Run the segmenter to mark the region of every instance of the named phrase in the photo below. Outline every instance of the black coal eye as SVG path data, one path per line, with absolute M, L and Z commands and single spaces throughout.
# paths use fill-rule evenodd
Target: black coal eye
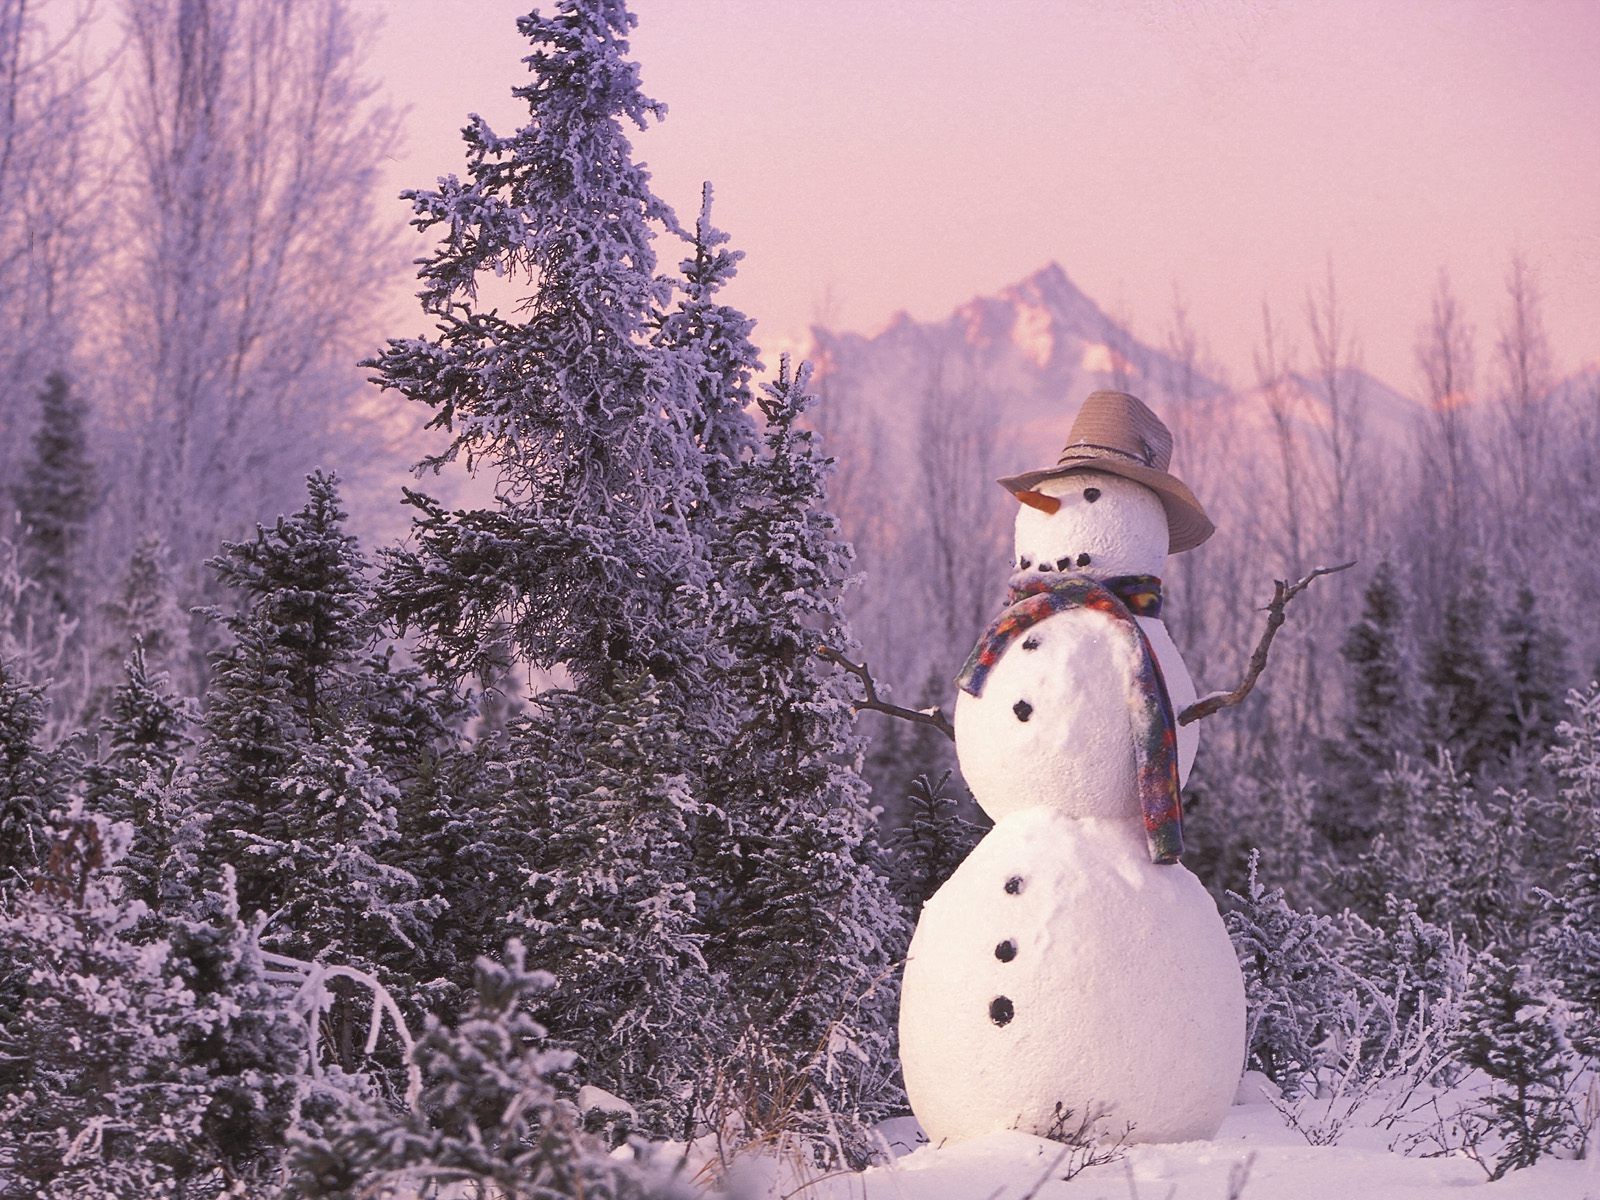
M 1093 503 L 1099 499 L 1101 495 L 1100 489 L 1093 487 L 1084 489 L 1083 496 L 1088 503 Z

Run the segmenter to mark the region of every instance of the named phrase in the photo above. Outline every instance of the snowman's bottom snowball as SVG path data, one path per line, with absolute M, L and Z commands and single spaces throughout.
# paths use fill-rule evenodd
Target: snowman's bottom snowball
M 1138 821 L 1075 819 L 1032 808 L 1002 819 L 923 909 L 905 969 L 900 1019 L 902 1064 L 911 1107 L 934 1144 L 1013 1128 L 1044 1135 L 1055 1121 L 1058 1104 L 1079 1114 L 1099 1107 L 1108 1113 L 1100 1130 L 1114 1135 L 1131 1124 L 1131 1141 L 1167 1142 L 1209 1138 L 1216 1133 L 1235 1093 L 1244 1058 L 1244 991 L 1237 960 L 1214 902 L 1186 867 L 1151 865 Z

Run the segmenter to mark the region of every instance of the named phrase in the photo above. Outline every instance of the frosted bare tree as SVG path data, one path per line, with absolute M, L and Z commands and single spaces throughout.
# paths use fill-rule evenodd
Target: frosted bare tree
M 1514 555 L 1527 539 L 1514 531 L 1523 530 L 1536 513 L 1535 496 L 1545 467 L 1552 435 L 1554 375 L 1550 347 L 1544 326 L 1538 282 L 1523 253 L 1514 254 L 1505 279 L 1507 305 L 1496 346 L 1494 402 L 1497 439 L 1505 453 L 1495 456 L 1505 475 L 1506 493 L 1496 512 L 1508 525 L 1499 531 L 1498 544 Z
M 1240 584 L 1254 576 L 1246 560 L 1255 558 L 1254 500 L 1241 504 L 1247 470 L 1233 458 L 1233 396 L 1220 384 L 1224 370 L 1208 356 L 1192 323 L 1186 301 L 1176 287 L 1162 345 L 1163 356 L 1153 356 L 1157 377 L 1151 380 L 1162 399 L 1161 416 L 1175 435 L 1175 471 L 1195 487 L 1223 533 L 1199 549 L 1170 558 L 1167 567 L 1173 602 L 1167 620 L 1192 669 L 1202 676 L 1223 668 L 1215 653 L 1246 633 L 1235 622 L 1250 619 L 1235 602 Z
M 1296 397 L 1291 366 L 1284 351 L 1267 300 L 1262 301 L 1262 343 L 1252 354 L 1257 388 L 1267 412 L 1275 450 L 1282 503 L 1278 510 L 1282 527 L 1276 540 L 1280 558 L 1291 567 L 1306 561 L 1307 546 L 1305 532 L 1307 518 L 1304 485 L 1307 471 L 1300 441 L 1296 436 L 1293 408 Z
M 918 489 L 904 500 L 918 534 L 907 550 L 905 570 L 921 582 L 928 616 L 941 631 L 939 636 L 947 654 L 960 655 L 984 627 L 998 604 L 1009 548 L 1008 534 L 1014 513 L 993 481 L 1000 473 L 1003 401 L 969 364 L 948 351 L 935 351 L 929 363 L 915 437 Z M 927 625 L 916 636 L 924 644 Z M 959 662 L 947 664 L 952 675 Z
M 376 343 L 375 308 L 399 256 L 374 207 L 378 165 L 393 140 L 393 120 L 362 78 L 357 39 L 346 0 L 122 0 L 128 39 L 122 79 L 129 160 L 119 195 L 121 247 L 114 282 L 119 300 L 122 409 L 130 450 L 120 484 L 120 510 L 140 535 L 161 535 L 180 569 L 197 563 L 254 520 L 294 508 L 304 471 L 322 464 L 358 478 L 373 451 L 358 409 L 365 384 L 357 361 Z
M 18 455 L 26 453 L 38 409 L 32 401 L 49 371 L 70 371 L 78 330 L 76 316 L 83 306 L 87 265 L 95 256 L 96 235 L 103 212 L 97 200 L 99 172 L 90 137 L 88 80 L 92 72 L 84 60 L 81 35 L 91 14 L 87 7 L 56 6 L 58 18 L 52 33 L 41 23 L 37 0 L 0 0 L 0 504 L 18 479 Z
M 1430 319 L 1420 330 L 1415 352 L 1424 385 L 1427 412 L 1419 432 L 1418 512 L 1425 520 L 1415 562 L 1427 572 L 1423 584 L 1436 590 L 1428 594 L 1446 594 L 1458 580 L 1466 547 L 1479 545 L 1472 428 L 1468 420 L 1474 377 L 1473 331 L 1461 309 L 1446 272 L 1441 270 L 1432 302 Z
M 1342 560 L 1352 555 L 1355 538 L 1350 519 L 1352 496 L 1356 493 L 1365 428 L 1358 343 L 1349 329 L 1338 298 L 1331 260 L 1328 264 L 1321 292 L 1308 291 L 1305 308 L 1320 399 L 1324 406 L 1323 419 L 1313 424 L 1319 433 L 1324 453 L 1329 523 L 1333 544 L 1333 557 Z

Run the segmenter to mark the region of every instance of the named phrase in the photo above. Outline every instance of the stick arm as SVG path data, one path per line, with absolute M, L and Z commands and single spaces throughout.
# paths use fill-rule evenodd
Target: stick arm
M 1251 655 L 1241 682 L 1232 690 L 1209 693 L 1184 709 L 1178 716 L 1179 725 L 1187 725 L 1241 703 L 1250 693 L 1267 665 L 1271 644 L 1278 630 L 1285 623 L 1287 607 L 1292 600 L 1306 590 L 1315 579 L 1347 570 L 1355 565 L 1355 559 L 1335 566 L 1316 568 L 1292 584 L 1284 580 L 1275 580 L 1273 597 L 1266 607 L 1267 619 L 1261 635 Z

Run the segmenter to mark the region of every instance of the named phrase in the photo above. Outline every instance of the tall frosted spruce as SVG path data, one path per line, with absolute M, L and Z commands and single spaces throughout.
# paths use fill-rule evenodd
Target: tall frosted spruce
M 706 954 L 733 983 L 743 1036 L 728 1073 L 745 1120 L 765 1120 L 767 1134 L 809 1125 L 814 1132 L 861 1125 L 883 1115 L 893 1102 L 895 961 L 906 943 L 905 915 L 892 895 L 863 783 L 850 762 L 859 745 L 842 679 L 819 657 L 821 648 L 852 649 L 841 603 L 850 554 L 825 506 L 824 485 L 830 466 L 801 422 L 809 402 L 806 368 L 791 373 L 787 359 L 758 402 L 766 424 L 764 451 L 732 472 L 734 506 L 715 551 L 722 606 L 718 622 L 731 653 L 724 683 L 740 724 L 707 773 L 725 827 L 706 844 L 713 903 Z M 788 1093 L 791 1111 L 772 1111 L 773 1092 Z M 865 1141 L 846 1148 L 854 1155 L 867 1152 Z
M 241 611 L 224 620 L 234 642 L 217 662 L 188 798 L 191 824 L 203 830 L 197 855 L 205 883 L 227 866 L 237 872 L 239 905 L 246 914 L 274 913 L 262 937 L 267 947 L 305 959 L 323 959 L 375 972 L 393 983 L 410 985 L 418 963 L 429 957 L 430 925 L 440 905 L 400 863 L 400 784 L 415 770 L 404 717 L 386 658 L 370 651 L 374 636 L 372 587 L 357 543 L 347 532 L 334 479 L 314 473 L 304 508 L 244 542 L 227 544 L 211 565 L 223 583 L 240 594 Z M 329 1030 L 342 1065 L 352 1070 L 364 1028 L 358 999 L 339 991 Z
M 38 619 L 81 617 L 83 609 L 82 548 L 99 495 L 95 469 L 89 454 L 85 402 L 74 394 L 66 376 L 54 371 L 46 379 L 39 395 L 39 425 L 32 440 L 33 456 L 25 465 L 22 483 L 12 491 L 22 529 L 29 572 L 38 583 Z
M 513 92 L 529 105 L 530 121 L 510 136 L 497 135 L 476 115 L 465 129 L 468 179 L 442 178 L 436 191 L 409 192 L 419 229 L 440 234 L 439 248 L 421 265 L 423 307 L 439 321 L 435 336 L 393 341 L 375 363 L 382 384 L 435 409 L 432 426 L 449 431 L 451 443 L 431 464 L 455 461 L 492 470 L 497 486 L 493 508 L 450 512 L 432 498 L 408 491 L 406 501 L 417 509 L 414 548 L 389 555 L 384 586 L 401 626 L 419 631 L 429 663 L 454 675 L 490 666 L 493 648 L 508 635 L 520 656 L 542 667 L 565 664 L 581 692 L 598 696 L 614 681 L 642 668 L 663 681 L 693 675 L 703 652 L 686 631 L 703 608 L 701 562 L 688 522 L 705 495 L 685 366 L 648 339 L 657 312 L 670 301 L 670 283 L 655 276 L 654 233 L 677 225 L 633 158 L 623 125 L 643 126 L 664 109 L 639 94 L 636 67 L 623 57 L 632 20 L 620 0 L 571 0 L 550 16 L 519 18 L 533 79 Z M 478 302 L 479 280 L 488 273 L 533 285 L 513 320 Z
M 673 287 L 657 276 L 653 237 L 678 225 L 633 159 L 624 129 L 663 112 L 639 93 L 636 67 L 624 58 L 631 18 L 620 1 L 577 0 L 519 20 L 532 80 L 513 91 L 529 108 L 527 124 L 505 137 L 474 116 L 465 130 L 467 179 L 442 178 L 436 191 L 410 193 L 418 227 L 442 235 L 437 251 L 421 265 L 423 308 L 438 320 L 435 337 L 393 341 L 375 363 L 383 385 L 429 405 L 452 441 L 437 458 L 494 474 L 494 506 L 455 512 L 416 492 L 413 547 L 387 554 L 383 590 L 400 628 L 418 633 L 420 656 L 443 676 L 490 675 L 507 645 L 521 662 L 566 670 L 573 688 L 546 694 L 509 732 L 498 788 L 477 807 L 459 852 L 488 866 L 492 885 L 474 896 L 494 917 L 466 930 L 491 955 L 508 932 L 526 939 L 529 961 L 556 974 L 557 984 L 538 1004 L 555 1037 L 579 1052 L 581 1079 L 630 1096 L 665 1125 L 680 1126 L 698 1064 L 687 1033 L 712 1018 L 718 986 L 699 955 L 691 849 L 701 815 L 692 778 L 714 708 L 702 695 L 712 641 L 704 538 L 693 531 L 708 511 L 695 369 L 656 336 Z M 478 301 L 478 283 L 490 273 L 530 287 L 513 320 Z
M 383 591 L 396 622 L 418 635 L 424 661 L 448 676 L 491 673 L 502 646 L 539 668 L 562 667 L 572 686 L 545 692 L 512 728 L 466 855 L 493 866 L 497 883 L 475 898 L 497 908 L 503 927 L 479 931 L 486 953 L 508 932 L 526 941 L 529 961 L 556 976 L 536 1015 L 579 1054 L 569 1077 L 626 1095 L 653 1127 L 678 1133 L 763 1097 L 718 1089 L 714 1077 L 750 1030 L 761 1028 L 763 1065 L 786 1081 L 835 1089 L 827 1103 L 848 1110 L 863 1089 L 837 1062 L 853 1048 L 883 1070 L 888 1027 L 880 1011 L 863 1021 L 861 1002 L 890 964 L 879 922 L 895 937 L 900 917 L 877 874 L 860 783 L 843 762 L 853 749 L 846 704 L 813 656 L 834 625 L 845 555 L 821 506 L 822 461 L 793 423 L 803 405 L 793 379 L 769 402 L 777 440 L 762 450 L 750 408 L 757 362 L 748 319 L 717 299 L 738 260 L 704 209 L 693 236 L 681 230 L 632 157 L 625 130 L 663 112 L 642 94 L 623 39 L 634 21 L 619 0 L 564 0 L 552 15 L 521 18 L 533 80 L 514 91 L 529 107 L 527 124 L 502 137 L 475 116 L 466 129 L 467 175 L 412 194 L 417 226 L 442 239 L 420 272 L 434 336 L 393 341 L 374 363 L 383 385 L 430 406 L 451 443 L 424 466 L 458 462 L 495 478 L 495 504 L 457 512 L 415 491 L 413 544 L 386 557 Z M 652 239 L 663 231 L 691 238 L 680 302 L 657 272 Z M 480 301 L 478 283 L 491 272 L 530 288 L 512 318 Z

